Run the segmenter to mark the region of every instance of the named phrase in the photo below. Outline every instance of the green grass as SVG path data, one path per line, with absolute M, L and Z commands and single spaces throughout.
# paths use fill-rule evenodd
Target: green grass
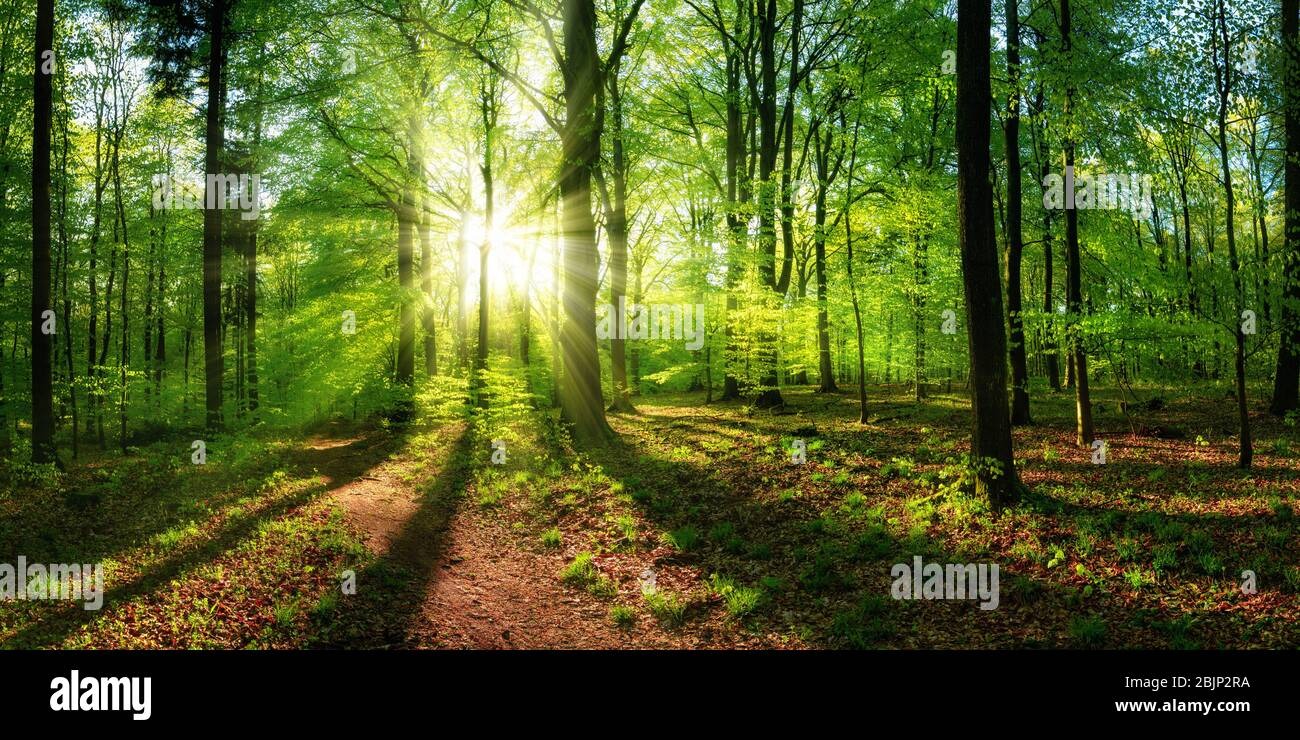
M 625 630 L 630 629 L 635 625 L 636 619 L 636 610 L 630 606 L 616 605 L 609 610 L 609 620 L 616 626 Z
M 697 529 L 688 525 L 668 532 L 661 536 L 661 540 L 664 544 L 677 550 L 683 552 L 693 549 L 698 543 L 700 538 Z
M 553 549 L 560 547 L 562 545 L 563 537 L 558 527 L 552 527 L 541 533 L 540 538 L 541 544 L 545 547 Z
M 893 635 L 895 630 L 890 612 L 894 602 L 887 597 L 876 594 L 869 594 L 862 597 L 853 608 L 840 612 L 835 616 L 830 630 L 833 637 L 846 647 L 854 649 L 869 649 Z
M 660 591 L 643 592 L 643 596 L 653 616 L 666 628 L 673 629 L 681 627 L 685 621 L 688 604 L 685 600 L 673 594 Z
M 741 619 L 753 612 L 760 604 L 763 598 L 763 592 L 761 588 L 748 587 L 738 584 L 731 578 L 714 573 L 710 578 L 710 586 L 712 591 L 723 598 L 728 613 L 732 618 Z
M 1098 614 L 1089 616 L 1077 616 L 1071 619 L 1068 629 L 1069 638 L 1075 645 L 1085 648 L 1098 648 L 1104 645 L 1107 633 L 1107 626 L 1104 620 Z
M 594 554 L 585 551 L 579 553 L 570 564 L 562 570 L 560 576 L 563 583 L 571 587 L 584 589 L 593 595 L 602 598 L 611 598 L 617 595 L 617 587 L 612 581 L 598 571 L 594 563 Z
M 1152 565 L 1157 573 L 1163 573 L 1177 567 L 1178 558 L 1176 546 L 1167 545 L 1159 545 L 1154 548 Z

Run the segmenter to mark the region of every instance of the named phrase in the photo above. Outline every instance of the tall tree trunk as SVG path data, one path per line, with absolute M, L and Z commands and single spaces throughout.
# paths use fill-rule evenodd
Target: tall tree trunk
M 471 385 L 479 405 L 486 408 L 487 402 L 484 387 L 488 356 L 490 307 L 489 258 L 493 247 L 492 240 L 495 229 L 495 204 L 493 154 L 498 111 L 497 77 L 493 71 L 486 70 L 480 93 L 480 111 L 483 130 L 483 148 L 480 169 L 483 180 L 485 201 L 483 242 L 479 246 L 479 297 L 478 330 L 474 380 Z
M 424 210 L 421 221 L 422 228 L 420 253 L 422 314 L 423 346 L 426 376 L 431 378 L 437 375 L 437 351 L 435 310 L 433 298 L 433 226 L 436 202 L 426 183 L 426 193 L 424 199 Z
M 1053 210 L 1043 208 L 1043 241 L 1044 275 L 1043 304 L 1044 321 L 1041 352 L 1043 368 L 1053 392 L 1059 392 L 1061 387 L 1058 352 L 1053 328 L 1055 312 L 1053 280 L 1054 280 Z M 1039 166 L 1040 182 L 1045 182 L 1050 173 L 1050 150 L 1045 114 L 1045 92 L 1040 82 L 1032 106 L 1033 115 L 1039 122 L 1039 133 L 1036 154 Z M 1035 31 L 1037 48 L 1042 49 L 1044 44 L 1043 33 Z
M 1007 60 L 1008 78 L 1011 90 L 1005 126 L 1005 143 L 1007 162 L 1006 250 L 1007 278 L 1007 307 L 1010 331 L 1010 359 L 1013 389 L 1011 419 L 1012 425 L 1027 425 L 1031 421 L 1028 390 L 1028 374 L 1023 322 L 1021 279 L 1021 265 L 1023 249 L 1022 220 L 1022 179 L 1019 136 L 1020 126 L 1020 76 L 1018 0 L 1005 0 L 1007 39 Z
M 776 268 L 776 236 L 777 184 L 774 178 L 778 156 L 781 150 L 778 140 L 778 123 L 776 97 L 778 61 L 776 55 L 776 37 L 778 25 L 777 0 L 760 0 L 759 45 L 761 88 L 758 107 L 760 136 L 758 164 L 759 172 L 759 272 L 762 283 L 774 292 L 778 304 L 788 290 L 793 258 L 792 244 L 783 242 L 782 269 L 778 278 Z M 784 403 L 779 387 L 777 335 L 764 331 L 758 339 L 756 358 L 759 368 L 760 393 L 754 403 L 757 408 L 779 407 Z M 798 39 L 803 0 L 795 0 L 791 37 L 791 77 L 796 76 L 799 52 Z
M 246 351 L 248 407 L 255 422 L 259 403 L 259 381 L 257 359 L 257 249 L 260 220 L 255 218 L 246 223 L 246 238 L 244 260 L 245 299 Z M 253 138 L 249 165 L 250 175 L 259 172 L 264 111 L 262 96 L 264 91 L 262 73 L 258 73 Z M 254 203 L 261 196 L 255 189 L 248 195 Z M 253 188 L 251 181 L 246 186 Z M 263 47 L 262 55 L 266 54 Z
M 838 392 L 831 357 L 828 325 L 828 305 L 829 287 L 827 281 L 826 258 L 826 241 L 827 191 L 834 179 L 842 159 L 842 146 L 840 158 L 832 163 L 831 154 L 833 138 L 832 126 L 827 123 L 824 138 L 813 134 L 818 139 L 815 151 L 818 173 L 814 209 L 814 266 L 818 289 L 817 298 L 817 327 L 820 383 L 818 392 Z
M 219 430 L 222 425 L 224 362 L 221 343 L 222 211 L 215 207 L 217 198 L 224 187 L 216 183 L 213 176 L 223 171 L 224 130 L 222 110 L 225 43 L 224 33 L 226 0 L 212 0 L 207 15 L 209 42 L 205 144 L 205 171 L 206 175 L 203 239 L 203 315 L 205 394 L 205 425 L 210 430 Z
M 70 179 L 68 171 L 70 109 L 66 101 L 66 83 L 61 87 L 64 115 L 61 124 L 62 145 L 60 149 L 59 230 L 62 255 L 62 298 L 65 365 L 68 383 L 71 416 L 72 458 L 77 458 L 79 454 L 79 412 L 77 400 L 72 335 L 72 305 L 69 293 L 70 260 L 67 224 Z M 4 205 L 0 202 L 0 213 Z
M 740 281 L 742 269 L 741 258 L 747 237 L 746 218 L 742 210 L 743 202 L 748 202 L 741 194 L 741 182 L 745 175 L 748 150 L 741 102 L 743 93 L 741 84 L 744 67 L 742 56 L 743 48 L 731 42 L 732 38 L 739 39 L 747 20 L 750 3 L 737 3 L 733 36 L 719 31 L 726 59 L 726 182 L 728 239 L 725 286 L 727 319 L 725 328 L 724 373 L 723 390 L 720 401 L 740 399 L 740 385 L 732 369 L 734 359 L 739 352 L 734 340 L 733 316 L 738 307 L 735 290 Z
M 397 415 L 400 420 L 408 420 L 413 408 L 409 392 L 414 380 L 415 336 L 415 309 L 414 258 L 415 242 L 420 221 L 419 210 L 424 197 L 416 191 L 423 186 L 424 177 L 420 156 L 422 137 L 421 123 L 417 111 L 410 111 L 406 120 L 406 145 L 407 155 L 405 179 L 401 186 L 400 201 L 397 208 L 398 230 L 398 248 L 397 259 L 399 290 L 399 332 L 395 370 L 395 381 L 408 390 L 398 404 Z
M 856 283 L 853 272 L 853 237 L 851 207 L 851 194 L 852 188 L 848 186 L 845 190 L 845 199 L 843 215 L 845 223 L 845 241 L 847 253 L 847 273 L 855 322 L 857 345 L 857 378 L 859 394 L 859 424 L 866 424 L 868 420 L 866 383 L 864 335 L 861 311 Z M 858 139 L 860 119 L 855 120 L 852 140 L 850 146 L 850 158 L 847 174 L 847 181 L 852 184 L 856 167 Z
M 610 411 L 634 412 L 627 381 L 626 342 L 623 335 L 625 304 L 627 289 L 627 252 L 628 230 L 626 205 L 628 163 L 626 157 L 624 137 L 624 114 L 620 76 L 621 59 L 612 59 L 606 73 L 607 98 L 610 124 L 612 193 L 606 193 L 606 231 L 609 238 L 610 310 L 614 312 L 610 344 L 612 392 Z
M 1281 416 L 1300 407 L 1300 19 L 1300 0 L 1282 0 L 1282 37 L 1286 50 L 1283 82 L 1285 133 L 1284 255 L 1282 298 L 1280 314 L 1281 336 L 1270 409 L 1273 414 Z
M 1066 217 L 1067 295 L 1067 310 L 1072 320 L 1068 328 L 1069 353 L 1076 396 L 1076 441 L 1079 446 L 1091 446 L 1094 435 L 1086 355 L 1082 339 L 1083 301 L 1081 291 L 1081 263 L 1078 236 L 1078 213 L 1071 202 L 1067 202 Z M 1063 52 L 1068 64 L 1072 64 L 1072 45 L 1070 0 L 1061 0 L 1061 15 L 1060 22 Z M 1064 145 L 1064 164 L 1067 172 L 1073 172 L 1075 153 L 1074 133 L 1067 133 Z M 1074 89 L 1072 85 L 1067 88 L 1064 114 L 1068 132 L 1071 125 Z M 1072 202 L 1072 194 L 1068 194 L 1067 200 Z
M 975 472 L 975 494 L 985 496 L 996 512 L 1017 498 L 1019 486 L 1014 462 L 1006 385 L 1006 335 L 1003 327 L 1002 296 L 994 225 L 990 151 L 990 54 L 991 0 L 958 0 L 956 71 L 957 213 L 970 353 L 973 420 L 971 454 Z
M 1219 95 L 1218 126 L 1218 144 L 1225 197 L 1225 229 L 1234 293 L 1234 317 L 1232 322 L 1235 342 L 1234 363 L 1236 386 L 1236 399 L 1239 427 L 1239 468 L 1249 469 L 1252 463 L 1253 451 L 1247 401 L 1245 345 L 1245 335 L 1242 324 L 1245 298 L 1235 237 L 1235 200 L 1229 156 L 1227 133 L 1229 103 L 1232 92 L 1234 71 L 1226 12 L 1226 0 L 1218 0 L 1217 17 L 1218 26 L 1216 47 L 1221 48 L 1223 64 L 1216 66 L 1216 79 Z
M 44 311 L 53 310 L 51 299 L 51 192 L 50 188 L 53 70 L 47 67 L 46 52 L 54 53 L 54 0 L 38 0 L 36 11 L 36 34 L 34 50 L 34 86 L 32 204 L 33 275 L 31 313 L 32 377 L 32 456 L 35 463 L 55 462 L 56 458 L 53 435 L 52 335 L 45 331 Z
M 561 404 L 565 420 L 571 425 L 576 439 L 583 443 L 600 443 L 614 436 L 605 416 L 595 329 L 595 306 L 599 262 L 592 209 L 591 177 L 600 157 L 600 133 L 596 111 L 596 88 L 600 81 L 600 65 L 595 42 L 595 10 L 593 0 L 563 0 L 564 90 L 566 110 L 562 139 L 562 165 L 559 183 L 564 241 L 564 278 L 563 298 L 565 321 L 560 333 L 563 361 Z

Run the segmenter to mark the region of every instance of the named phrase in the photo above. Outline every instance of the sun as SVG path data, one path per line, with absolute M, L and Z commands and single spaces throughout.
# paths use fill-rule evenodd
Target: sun
M 553 270 L 552 249 L 553 237 L 532 224 L 522 225 L 499 221 L 489 227 L 479 213 L 470 218 L 465 227 L 465 238 L 474 250 L 475 259 L 474 272 L 478 267 L 478 249 L 486 244 L 488 248 L 489 291 L 502 296 L 511 290 L 518 292 L 527 287 L 533 293 L 551 289 Z

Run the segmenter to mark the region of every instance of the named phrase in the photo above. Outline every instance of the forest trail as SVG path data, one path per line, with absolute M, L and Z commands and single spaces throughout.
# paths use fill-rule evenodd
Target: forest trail
M 403 593 L 386 597 L 403 604 L 405 623 L 389 625 L 382 643 L 368 647 L 405 648 L 470 648 L 571 649 L 644 646 L 657 648 L 656 640 L 639 640 L 605 621 L 602 606 L 567 592 L 551 574 L 555 568 L 548 558 L 519 549 L 505 529 L 484 517 L 477 507 L 454 505 L 464 492 L 464 478 L 456 473 L 456 451 L 441 460 L 439 469 L 425 472 L 435 481 L 427 494 L 403 479 L 402 469 L 416 463 L 405 450 L 397 450 L 373 466 L 374 450 L 392 450 L 394 439 L 382 434 L 339 438 L 326 434 L 306 441 L 303 452 L 313 455 L 317 471 L 328 479 L 329 497 L 343 511 L 347 523 L 379 562 L 367 572 L 382 573 L 388 566 L 406 570 L 412 577 L 402 585 L 381 576 L 369 579 L 363 573 L 356 584 L 364 605 L 374 601 L 365 597 L 367 589 L 395 587 Z M 368 609 L 353 610 L 363 618 Z

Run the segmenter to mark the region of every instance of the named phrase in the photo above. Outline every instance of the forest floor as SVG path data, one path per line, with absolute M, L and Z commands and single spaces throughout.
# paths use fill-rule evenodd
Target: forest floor
M 1097 428 L 1107 447 L 1104 466 L 1073 444 L 1072 396 L 1035 392 L 1036 425 L 1015 430 L 1018 465 L 1032 496 L 998 517 L 959 490 L 970 420 L 961 395 L 938 393 L 916 405 L 903 387 L 871 387 L 872 423 L 859 426 L 855 396 L 786 388 L 787 414 L 754 411 L 739 403 L 703 404 L 701 394 L 640 397 L 637 413 L 610 416 L 619 441 L 602 448 L 574 450 L 558 431 L 552 414 L 519 404 L 474 418 L 444 403 L 405 428 L 339 421 L 315 427 L 307 437 L 268 432 L 207 439 L 208 464 L 190 465 L 188 438 L 155 442 L 123 455 L 87 452 L 61 476 L 16 466 L 0 491 L 0 562 L 103 562 L 108 582 L 103 609 L 89 612 L 76 602 L 22 601 L 0 605 L 0 644 L 10 647 L 175 648 L 774 648 L 1293 647 L 1300 643 L 1300 553 L 1295 516 L 1300 494 L 1300 442 L 1295 429 L 1255 409 L 1255 468 L 1238 471 L 1231 400 L 1148 389 L 1164 406 L 1129 419 L 1117 408 L 1118 393 L 1097 393 Z M 997 563 L 1001 594 L 997 609 L 981 610 L 978 602 L 891 599 L 891 566 L 918 556 L 935 563 Z M 806 463 L 790 459 L 795 438 L 806 442 Z M 1256 593 L 1242 590 L 1244 570 L 1255 572 Z M 491 461 L 498 439 L 506 459 Z

